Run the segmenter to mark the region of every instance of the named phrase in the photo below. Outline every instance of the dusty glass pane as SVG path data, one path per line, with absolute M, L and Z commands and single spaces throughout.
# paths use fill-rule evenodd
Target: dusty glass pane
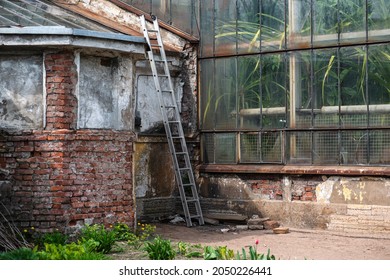
M 369 158 L 370 160 L 370 164 L 390 164 L 390 131 L 386 130 L 372 130 L 374 131 L 370 131 L 369 137 L 370 149 L 370 154 Z
M 323 131 L 319 132 L 313 132 L 313 164 L 338 164 L 339 160 L 339 139 L 338 132 L 330 131 Z
M 236 129 L 237 109 L 236 105 L 237 100 L 236 87 L 236 58 L 225 58 L 223 59 L 216 59 L 215 86 L 215 92 L 213 93 L 215 96 L 214 109 L 215 107 L 215 129 Z
M 152 4 L 151 13 L 155 15 L 160 19 L 168 23 L 172 22 L 171 21 L 171 11 L 170 2 L 172 1 L 162 0 L 151 0 Z
M 325 50 L 314 50 L 313 55 L 313 89 L 312 100 L 314 117 L 313 124 L 316 127 L 337 127 L 339 124 L 339 104 L 338 81 L 337 58 L 337 50 L 333 49 L 327 49 Z
M 289 1 L 289 11 L 288 34 L 288 44 L 289 48 L 301 48 L 310 47 L 311 43 L 311 13 L 310 0 L 301 0 L 299 1 Z
M 282 137 L 283 137 L 281 132 L 265 132 L 261 133 L 261 148 L 262 162 L 267 163 L 278 163 L 282 162 L 282 146 L 283 142 Z
M 366 9 L 365 0 L 338 0 L 339 23 L 340 29 L 340 41 L 344 43 L 345 42 L 354 42 L 358 41 L 363 42 L 366 40 L 366 24 L 365 26 L 366 18 Z
M 218 163 L 237 163 L 236 156 L 236 134 L 234 133 L 222 133 L 218 134 L 215 134 L 215 162 Z
M 260 128 L 260 104 L 261 100 L 260 95 L 260 56 L 256 55 L 257 56 L 249 56 L 239 57 L 238 60 L 237 86 L 239 103 L 239 128 L 251 128 L 255 129 Z
M 375 40 L 384 40 L 390 38 L 390 0 L 368 0 L 368 26 L 369 32 L 368 34 L 370 41 Z
M 189 34 L 191 34 L 198 35 L 195 26 L 193 25 L 197 23 L 194 22 L 194 13 L 196 8 L 195 8 L 191 2 L 195 2 L 192 0 L 171 0 L 171 19 L 172 25 L 176 27 Z
M 261 1 L 261 37 L 261 47 L 262 51 L 268 50 L 283 49 L 285 46 L 285 25 L 286 21 L 285 14 L 285 1 L 275 0 L 270 0 L 268 1 Z
M 378 45 L 376 46 L 369 46 L 368 51 L 368 96 L 370 107 L 369 105 L 370 126 L 390 126 L 390 50 L 390 45 Z
M 338 13 L 337 4 L 338 0 L 330 0 L 326 1 L 320 0 L 313 0 L 313 46 L 324 46 L 332 44 L 337 44 L 338 36 Z
M 289 132 L 288 135 L 288 143 L 287 148 L 289 152 L 288 162 L 294 164 L 310 164 L 312 155 L 312 132 Z
M 240 162 L 245 163 L 257 163 L 261 162 L 260 135 L 256 132 L 251 132 L 253 133 L 241 133 L 240 136 Z
M 214 134 L 210 133 L 203 133 L 202 136 L 201 140 L 202 148 L 202 158 L 203 162 L 208 163 L 215 163 L 215 159 L 214 150 L 215 152 Z
M 261 67 L 261 88 L 262 120 L 262 128 L 281 128 L 285 127 L 287 119 L 286 116 L 286 101 L 288 77 L 288 66 L 284 54 L 270 54 L 262 56 Z
M 150 13 L 152 12 L 151 4 L 151 0 L 124 0 L 124 2 L 128 3 L 135 6 L 137 8 L 143 11 Z
M 290 54 L 290 74 L 291 80 L 290 93 L 291 103 L 294 108 L 291 108 L 289 122 L 290 120 L 290 127 L 302 128 L 311 126 L 311 110 L 312 106 L 311 104 L 312 100 L 311 91 L 311 51 L 301 51 L 299 52 L 294 52 Z
M 340 82 L 340 91 L 341 105 L 340 109 L 341 119 L 341 125 L 346 127 L 367 126 L 367 106 L 368 102 L 366 94 L 366 72 L 367 62 L 365 48 L 360 46 L 358 47 L 348 47 L 340 49 L 340 72 L 339 76 Z
M 212 58 L 207 60 L 203 60 L 200 62 L 201 96 L 201 105 L 200 122 L 202 129 L 213 129 L 214 127 L 215 108 L 216 100 L 216 95 L 214 91 L 214 61 Z
M 341 134 L 341 144 L 340 159 L 340 163 L 348 165 L 349 164 L 366 164 L 368 161 L 368 131 L 343 131 Z
M 201 52 L 201 57 L 212 56 L 214 51 L 214 32 L 215 28 L 214 23 L 214 14 L 213 1 L 204 1 L 201 6 L 200 15 L 201 13 L 200 30 L 201 38 L 200 42 Z
M 260 16 L 259 18 L 260 8 L 259 1 L 255 0 L 243 0 L 237 2 L 237 53 L 247 53 L 258 52 L 260 49 Z
M 236 1 L 226 0 L 215 0 L 215 55 L 221 55 L 236 54 L 237 35 L 236 10 Z

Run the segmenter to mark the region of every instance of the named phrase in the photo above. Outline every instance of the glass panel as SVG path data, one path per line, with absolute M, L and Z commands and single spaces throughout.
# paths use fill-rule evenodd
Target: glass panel
M 312 108 L 311 104 L 312 100 L 311 95 L 311 51 L 302 51 L 300 52 L 295 52 L 290 55 L 290 75 L 291 79 L 290 84 L 290 96 L 292 101 L 291 105 L 295 108 L 291 108 L 290 121 L 290 128 L 296 128 L 311 127 L 311 108 Z
M 201 60 L 200 63 L 201 96 L 200 111 L 201 112 L 200 117 L 200 124 L 202 129 L 214 129 L 215 108 L 216 100 L 216 95 L 214 91 L 214 59 L 209 59 L 207 60 Z
M 366 164 L 368 161 L 368 153 L 367 149 L 368 145 L 368 131 L 343 131 L 341 134 L 341 140 L 340 163 L 343 164 Z
M 261 47 L 262 51 L 282 49 L 285 48 L 285 21 L 286 23 L 285 14 L 285 1 L 275 0 L 269 0 L 267 1 L 261 1 Z
M 196 23 L 195 14 L 196 8 L 192 2 L 198 3 L 197 1 L 189 0 L 171 0 L 171 10 L 172 18 L 171 16 L 172 25 L 182 30 L 183 31 L 193 35 L 198 36 L 198 32 L 196 26 L 195 28 Z
M 241 133 L 240 136 L 240 155 L 241 157 L 240 162 L 245 163 L 259 163 L 261 159 L 260 160 L 261 155 L 260 144 L 260 138 L 259 133 L 255 132 L 251 133 Z
M 390 36 L 390 0 L 368 0 L 368 11 L 369 39 L 370 41 L 377 40 L 375 41 L 382 40 L 388 40 Z
M 334 127 L 339 125 L 339 120 L 338 113 L 339 109 L 338 104 L 339 104 L 337 63 L 337 51 L 334 49 L 330 49 L 326 50 L 314 50 L 313 55 L 313 90 L 312 99 L 314 117 L 313 124 L 316 127 Z
M 236 54 L 236 37 L 237 33 L 236 16 L 236 1 L 226 0 L 215 0 L 215 49 L 215 55 L 223 55 Z
M 379 45 L 377 46 L 370 46 L 368 50 L 368 89 L 370 108 L 369 106 L 370 114 L 370 126 L 390 126 L 390 51 L 390 45 Z
M 326 46 L 332 44 L 337 44 L 338 38 L 338 19 L 338 5 L 337 7 L 338 0 L 330 0 L 326 1 L 320 0 L 313 0 L 313 37 L 313 46 Z
M 390 131 L 386 130 L 382 131 L 376 130 L 372 131 L 370 131 L 370 163 L 373 164 L 390 164 Z
M 237 163 L 236 158 L 236 134 L 234 133 L 223 133 L 219 134 L 215 134 L 215 162 L 218 163 Z
M 288 134 L 289 138 L 289 143 L 290 143 L 288 148 L 289 150 L 289 163 L 296 164 L 309 164 L 311 163 L 312 151 L 312 134 L 309 132 L 292 132 Z
M 339 73 L 341 93 L 341 125 L 346 127 L 367 126 L 367 108 L 366 85 L 366 72 L 367 62 L 365 48 L 363 47 L 349 47 L 340 49 L 340 73 Z
M 215 162 L 215 158 L 214 151 L 215 151 L 214 134 L 208 133 L 203 133 L 202 136 L 202 158 L 203 162 L 208 163 L 213 163 Z
M 200 42 L 201 46 L 201 57 L 212 56 L 214 48 L 214 14 L 213 1 L 202 1 L 200 13 L 201 15 L 200 26 L 201 38 Z
M 311 13 L 310 0 L 293 0 L 289 2 L 289 9 L 288 40 L 288 44 L 289 48 L 306 48 L 311 46 Z
M 215 61 L 216 65 L 215 80 L 215 92 L 213 93 L 215 96 L 215 117 L 216 121 L 215 128 L 218 129 L 236 129 L 237 109 L 236 104 L 237 100 L 236 89 L 236 58 L 225 58 L 223 59 L 218 59 Z
M 339 160 L 339 141 L 338 132 L 328 131 L 322 132 L 313 132 L 313 150 L 314 156 L 313 158 L 314 164 L 338 164 Z
M 157 16 L 157 18 L 168 23 L 171 23 L 171 18 L 170 1 L 166 0 L 151 0 L 152 4 L 151 11 L 151 13 Z
M 245 53 L 258 52 L 260 49 L 260 26 L 259 11 L 260 7 L 259 5 L 259 1 L 253 0 L 242 0 L 237 2 L 237 53 Z
M 238 57 L 238 72 L 237 85 L 239 100 L 239 114 L 240 128 L 251 128 L 255 129 L 260 128 L 260 60 L 260 56 L 247 56 L 243 57 Z
M 365 0 L 339 0 L 338 7 L 339 12 L 340 28 L 340 38 L 341 42 L 346 43 L 350 43 L 358 41 L 363 43 L 366 39 L 366 25 L 365 27 L 366 9 Z
M 285 55 L 281 54 L 270 54 L 262 56 L 261 69 L 261 79 L 262 125 L 263 128 L 284 128 L 286 125 L 286 97 L 287 91 L 286 86 L 288 79 L 287 65 Z
M 134 6 L 139 9 L 148 13 L 152 13 L 151 2 L 150 0 L 124 0 L 124 2 L 126 2 Z
M 283 137 L 281 132 L 265 132 L 261 133 L 261 144 L 262 162 L 277 163 L 281 163 L 282 161 L 282 144 L 283 142 L 282 137 Z

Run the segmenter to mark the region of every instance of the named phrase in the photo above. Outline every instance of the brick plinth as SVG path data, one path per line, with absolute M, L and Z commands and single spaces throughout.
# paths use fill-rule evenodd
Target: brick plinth
M 32 226 L 42 231 L 49 231 L 56 228 L 69 231 L 86 223 L 102 223 L 107 225 L 117 222 L 123 222 L 132 225 L 134 221 L 134 206 L 132 184 L 132 177 L 133 133 L 96 130 L 75 131 L 71 130 L 53 130 L 51 131 L 36 131 L 29 134 L 23 134 L 2 136 L 0 140 L 0 164 L 2 169 L 8 170 L 8 174 L 2 174 L 0 180 L 10 182 L 12 186 L 7 198 L 1 198 L 9 201 L 13 215 L 22 227 L 28 227 Z

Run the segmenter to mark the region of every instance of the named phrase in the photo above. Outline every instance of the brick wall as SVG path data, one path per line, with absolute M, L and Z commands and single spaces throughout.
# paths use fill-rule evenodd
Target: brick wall
M 75 130 L 77 119 L 77 100 L 75 94 L 77 79 L 77 70 L 72 52 L 45 54 L 47 105 L 45 130 L 23 131 L 9 133 L 2 131 L 0 135 L 0 200 L 11 212 L 16 223 L 23 227 L 33 227 L 41 231 L 51 231 L 55 229 L 70 232 L 87 223 L 102 223 L 107 225 L 117 222 L 124 222 L 131 226 L 134 224 L 134 204 L 132 180 L 132 164 L 134 133 L 130 131 L 92 130 Z
M 9 171 L 8 180 L 12 182 L 13 188 L 10 199 L 13 213 L 22 227 L 33 226 L 44 231 L 48 231 L 54 228 L 68 229 L 75 226 L 81 226 L 86 222 L 112 224 L 118 221 L 132 224 L 134 220 L 132 186 L 132 144 L 134 136 L 131 132 L 98 131 L 88 130 L 83 131 L 65 130 L 35 132 L 29 135 L 13 135 L 3 136 L 0 142 L 2 147 L 1 160 L 2 168 Z
M 46 101 L 47 108 L 46 109 L 46 129 L 71 129 L 76 128 L 77 100 L 74 94 L 77 81 L 77 70 L 74 61 L 74 56 L 72 52 L 67 52 L 63 53 L 58 53 L 46 54 L 45 58 L 46 80 L 46 92 L 47 96 Z

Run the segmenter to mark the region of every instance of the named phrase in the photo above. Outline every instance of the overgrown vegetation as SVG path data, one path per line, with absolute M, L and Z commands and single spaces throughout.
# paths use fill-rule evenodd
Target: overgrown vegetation
M 106 227 L 100 224 L 88 225 L 82 228 L 79 234 L 71 238 L 57 230 L 49 233 L 39 233 L 32 227 L 20 230 L 13 224 L 8 221 L 0 226 L 0 242 L 1 247 L 0 260 L 97 260 L 114 259 L 120 257 L 124 259 L 141 259 L 162 260 L 185 259 L 224 260 L 244 260 L 248 259 L 255 260 L 274 260 L 275 258 L 268 249 L 268 255 L 257 253 L 256 247 L 249 246 L 249 254 L 246 253 L 245 248 L 235 254 L 233 250 L 225 246 L 213 247 L 187 243 L 180 241 L 176 243 L 155 234 L 155 226 L 148 224 L 138 223 L 136 228 L 132 229 L 128 225 L 120 223 Z M 129 256 L 128 251 L 136 253 Z

